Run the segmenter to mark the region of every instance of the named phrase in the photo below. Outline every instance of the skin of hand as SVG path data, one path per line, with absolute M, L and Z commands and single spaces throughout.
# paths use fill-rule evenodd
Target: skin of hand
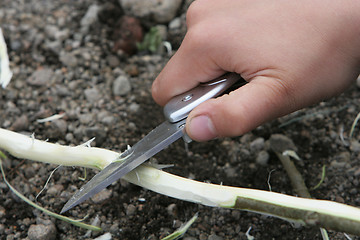
M 219 137 L 238 136 L 249 131 L 265 122 L 336 95 L 345 90 L 359 75 L 360 63 L 360 1 L 348 0 L 301 0 L 297 1 L 279 0 L 197 0 L 190 5 L 187 14 L 187 24 L 188 30 L 179 49 L 169 61 L 154 82 L 152 88 L 153 99 L 162 106 L 171 98 L 196 86 L 201 82 L 206 82 L 226 72 L 237 72 L 249 83 L 227 95 L 202 103 L 191 112 L 187 120 L 186 132 L 193 140 L 204 141 Z

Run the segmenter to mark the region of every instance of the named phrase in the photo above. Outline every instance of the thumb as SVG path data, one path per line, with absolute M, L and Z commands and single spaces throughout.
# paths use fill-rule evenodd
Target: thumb
M 191 112 L 187 120 L 186 131 L 190 138 L 197 141 L 205 141 L 219 137 L 225 137 L 238 136 L 247 132 L 267 121 L 291 112 L 310 103 L 308 97 L 303 96 L 296 97 L 296 90 L 295 92 L 281 82 L 281 80 L 261 76 L 255 78 L 245 85 L 227 95 L 214 99 L 209 100 L 201 104 Z

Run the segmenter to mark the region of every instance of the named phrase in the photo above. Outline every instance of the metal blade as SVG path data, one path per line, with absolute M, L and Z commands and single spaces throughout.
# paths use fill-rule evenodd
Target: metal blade
M 125 160 L 120 162 L 113 162 L 96 175 L 77 192 L 73 196 L 65 205 L 61 211 L 62 213 L 68 210 L 91 197 L 138 166 L 157 153 L 178 139 L 183 136 L 183 129 L 185 125 L 186 119 L 185 119 L 176 123 L 170 123 L 166 121 L 154 129 L 141 140 L 128 150 L 121 155 L 121 158 L 125 158 Z

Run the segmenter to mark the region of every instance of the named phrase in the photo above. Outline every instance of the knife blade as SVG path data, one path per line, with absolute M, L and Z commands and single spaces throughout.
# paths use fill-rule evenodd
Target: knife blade
M 116 161 L 110 164 L 96 175 L 73 195 L 71 199 L 66 203 L 61 211 L 63 213 L 94 195 L 135 168 L 142 163 L 183 136 L 183 128 L 184 128 L 186 119 L 185 119 L 176 123 L 170 123 L 166 121 L 154 129 L 140 141 L 121 155 L 119 160 L 124 160 L 122 161 Z

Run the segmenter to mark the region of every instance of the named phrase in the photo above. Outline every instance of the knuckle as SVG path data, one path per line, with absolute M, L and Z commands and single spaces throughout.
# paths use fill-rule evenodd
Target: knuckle
M 186 13 L 186 20 L 187 26 L 189 26 L 196 22 L 197 18 L 198 20 L 200 15 L 201 17 L 207 9 L 206 4 L 207 1 L 199 0 L 195 0 L 197 1 L 193 1 L 188 8 L 187 12 Z
M 197 28 L 197 27 L 188 31 L 187 35 L 187 39 L 193 48 L 198 50 L 206 46 L 206 42 L 208 42 L 208 34 L 200 29 Z

